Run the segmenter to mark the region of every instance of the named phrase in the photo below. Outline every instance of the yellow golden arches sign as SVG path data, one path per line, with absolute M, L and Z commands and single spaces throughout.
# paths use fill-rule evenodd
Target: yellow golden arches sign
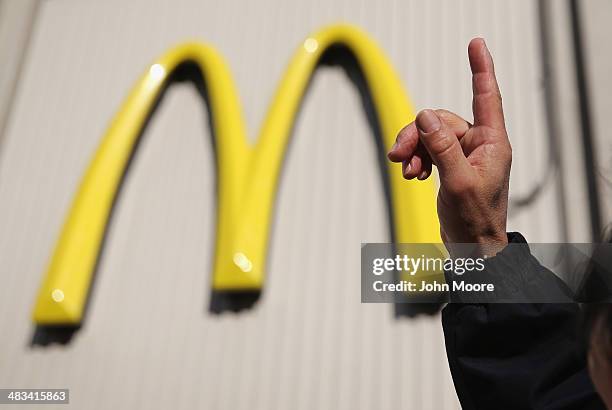
M 403 90 L 401 82 L 381 50 L 364 32 L 347 25 L 338 25 L 323 29 L 305 40 L 295 53 L 273 99 L 256 144 L 251 147 L 246 138 L 241 109 L 231 76 L 224 59 L 211 46 L 195 43 L 182 44 L 166 53 L 141 76 L 112 122 L 84 176 L 65 223 L 35 305 L 33 320 L 40 325 L 77 325 L 81 322 L 95 267 L 114 199 L 139 135 L 147 119 L 170 76 L 182 63 L 190 62 L 198 66 L 206 83 L 218 161 L 218 211 L 216 251 L 212 285 L 215 290 L 239 290 L 260 289 L 264 282 L 265 258 L 278 177 L 296 113 L 309 81 L 322 55 L 332 45 L 343 45 L 353 53 L 364 75 L 380 123 L 383 148 L 390 149 L 400 128 L 414 119 L 414 111 Z M 397 242 L 440 242 L 435 200 L 435 187 L 433 181 L 417 182 L 403 180 L 399 165 L 388 163 L 392 216 Z

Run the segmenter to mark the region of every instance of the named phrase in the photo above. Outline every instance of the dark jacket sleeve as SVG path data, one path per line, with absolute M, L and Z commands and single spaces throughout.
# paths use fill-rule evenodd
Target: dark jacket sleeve
M 464 295 L 450 293 L 451 301 L 443 310 L 442 318 L 446 347 L 451 373 L 460 402 L 464 409 L 605 409 L 590 380 L 586 364 L 586 357 L 578 331 L 580 318 L 579 306 L 574 303 L 486 303 L 482 304 L 466 303 Z M 524 243 L 525 247 L 509 247 L 494 257 L 486 260 L 484 270 L 494 276 L 503 273 L 504 277 L 525 278 L 535 278 L 539 281 L 551 280 L 550 288 L 563 293 L 565 289 L 556 281 L 556 277 L 533 258 L 523 237 L 519 234 L 509 234 L 509 242 L 514 243 Z

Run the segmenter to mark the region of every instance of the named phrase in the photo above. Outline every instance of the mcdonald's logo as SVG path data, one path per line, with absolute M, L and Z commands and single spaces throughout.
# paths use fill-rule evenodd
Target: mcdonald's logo
M 310 79 L 325 52 L 333 46 L 342 46 L 351 52 L 363 75 L 380 126 L 381 146 L 386 150 L 390 149 L 400 128 L 414 119 L 414 111 L 393 68 L 379 47 L 362 31 L 346 24 L 326 28 L 307 38 L 294 54 L 273 99 L 256 143 L 252 145 L 247 141 L 240 105 L 231 75 L 222 56 L 212 46 L 196 43 L 187 43 L 171 49 L 149 67 L 137 82 L 112 121 L 87 170 L 72 204 L 38 295 L 33 314 L 34 321 L 40 325 L 77 325 L 81 323 L 95 268 L 113 204 L 128 163 L 143 127 L 174 73 L 186 63 L 195 66 L 205 84 L 216 149 L 218 188 L 216 251 L 212 279 L 212 289 L 223 291 L 259 290 L 264 284 L 267 247 L 273 208 L 282 161 L 295 117 Z M 435 184 L 431 181 L 406 181 L 401 177 L 400 165 L 388 163 L 385 176 L 389 185 L 391 218 L 396 242 L 440 243 L 435 197 Z

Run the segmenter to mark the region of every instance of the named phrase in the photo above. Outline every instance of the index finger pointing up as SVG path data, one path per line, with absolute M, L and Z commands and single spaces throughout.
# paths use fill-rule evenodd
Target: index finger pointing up
M 493 61 L 490 53 L 486 46 L 485 41 L 481 38 L 475 38 L 470 43 L 468 47 L 468 52 L 472 76 L 474 126 L 482 125 L 501 130 L 505 130 L 505 125 L 503 112 L 501 95 L 495 74 Z

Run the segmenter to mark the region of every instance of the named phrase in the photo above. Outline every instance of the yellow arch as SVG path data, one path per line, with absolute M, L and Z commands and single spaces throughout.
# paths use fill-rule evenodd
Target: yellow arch
M 215 290 L 259 289 L 263 286 L 266 251 L 278 176 L 293 122 L 309 80 L 321 56 L 330 46 L 340 44 L 349 48 L 354 54 L 365 76 L 379 120 L 385 149 L 390 149 L 398 130 L 413 119 L 415 114 L 398 77 L 379 47 L 362 31 L 347 25 L 337 25 L 322 30 L 307 38 L 295 53 L 273 99 L 256 144 L 252 147 L 246 139 L 242 113 L 233 81 L 224 59 L 210 46 L 194 43 L 180 45 L 165 54 L 142 75 L 114 118 L 83 179 L 68 216 L 37 299 L 33 315 L 36 323 L 48 325 L 80 323 L 111 208 L 132 151 L 145 122 L 170 75 L 180 64 L 189 61 L 198 65 L 206 81 L 217 149 L 219 186 L 216 254 L 212 284 Z M 392 214 L 397 242 L 440 242 L 435 200 L 434 182 L 412 182 L 403 180 L 398 165 L 389 163 Z

